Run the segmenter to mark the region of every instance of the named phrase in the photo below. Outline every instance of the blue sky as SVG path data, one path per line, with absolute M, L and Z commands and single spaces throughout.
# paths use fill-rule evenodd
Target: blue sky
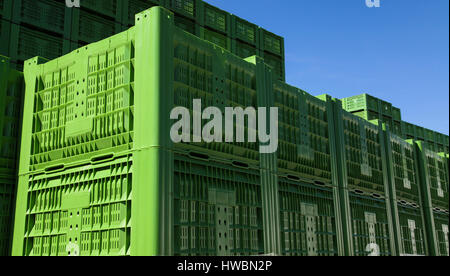
M 303 89 L 313 95 L 327 93 L 337 98 L 367 93 L 390 102 L 402 110 L 403 120 L 444 133 L 449 135 L 449 0 L 381 0 L 381 8 L 367 8 L 363 0 L 207 0 L 205 1 L 256 24 L 285 38 L 286 58 L 286 75 L 288 83 Z

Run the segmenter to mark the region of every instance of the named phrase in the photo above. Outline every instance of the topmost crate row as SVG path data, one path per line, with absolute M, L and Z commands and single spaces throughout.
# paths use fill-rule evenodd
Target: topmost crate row
M 367 94 L 362 94 L 360 95 L 354 96 L 342 99 L 342 105 L 343 109 L 369 121 L 375 120 L 379 120 L 387 124 L 392 131 L 404 139 L 414 139 L 420 141 L 428 142 L 429 147 L 438 152 L 448 152 L 449 140 L 448 135 L 443 134 L 403 121 L 401 117 L 401 110 L 395 107 L 390 103 Z
M 4 19 L 10 19 L 13 23 L 29 25 L 36 28 L 63 35 L 65 39 L 70 39 L 73 35 L 72 25 L 83 15 L 96 18 L 91 21 L 92 28 L 106 28 L 115 23 L 127 27 L 134 25 L 135 14 L 154 6 L 162 6 L 174 12 L 175 16 L 180 17 L 186 21 L 222 34 L 230 39 L 236 39 L 253 46 L 260 50 L 284 58 L 284 41 L 282 37 L 278 36 L 240 18 L 199 0 L 81 0 L 81 9 L 66 7 L 65 1 L 47 0 L 0 0 L 0 13 Z M 108 34 L 98 40 L 108 37 L 113 34 Z M 106 26 L 94 26 L 102 23 Z M 84 17 L 82 20 L 89 21 Z M 85 41 L 91 43 L 96 41 Z
M 49 59 L 53 59 L 85 45 L 96 42 L 126 30 L 135 23 L 135 14 L 154 6 L 162 6 L 174 12 L 176 25 L 182 29 L 203 39 L 211 42 L 243 58 L 255 55 L 261 56 L 275 69 L 280 80 L 285 80 L 284 49 L 284 39 L 251 23 L 199 0 L 81 0 L 81 8 L 67 8 L 64 1 L 48 0 L 1 0 L 0 17 L 4 23 L 11 25 L 11 30 L 7 33 L 3 31 L 9 30 L 8 26 L 3 27 L 2 35 L 9 36 L 9 40 L 2 41 L 1 54 L 11 57 L 14 62 L 20 62 L 38 55 Z M 60 50 L 53 50 L 55 45 L 59 45 Z M 24 47 L 24 45 L 34 45 L 31 47 Z M 46 51 L 53 54 L 45 55 Z

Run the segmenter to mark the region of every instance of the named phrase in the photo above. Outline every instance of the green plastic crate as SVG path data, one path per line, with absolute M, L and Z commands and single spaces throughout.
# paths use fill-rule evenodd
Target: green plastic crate
M 78 42 L 91 43 L 96 42 L 111 36 L 122 31 L 123 29 L 122 25 L 118 22 L 113 21 L 97 15 L 90 13 L 82 9 L 73 9 L 73 18 L 71 26 L 72 30 L 70 40 L 73 42 Z
M 429 254 L 427 248 L 426 236 L 425 231 L 425 222 L 421 210 L 418 206 L 413 206 L 400 203 L 397 206 L 399 219 L 400 233 L 401 240 L 402 244 L 402 250 L 399 255 L 416 256 L 414 255 L 428 256 Z
M 363 95 L 359 95 L 346 98 L 342 99 L 342 101 L 343 109 L 349 112 L 359 111 L 370 110 L 374 112 L 379 112 L 379 103 L 378 99 L 367 94 L 361 94 Z
M 39 1 L 29 0 L 18 0 L 14 2 L 12 20 L 15 24 L 21 25 L 26 24 L 42 30 L 42 32 L 57 34 L 63 38 L 69 39 L 70 35 L 70 29 L 72 9 L 67 8 L 64 1 L 40 0 Z
M 164 5 L 167 8 L 176 14 L 179 14 L 189 18 L 196 19 L 200 13 L 199 12 L 200 7 L 199 6 L 204 3 L 202 1 L 194 0 L 164 0 L 166 1 Z
M 0 256 L 10 255 L 12 219 L 15 195 L 17 175 L 18 153 L 21 122 L 23 91 L 24 86 L 22 73 L 12 69 L 8 58 L 0 56 L 0 151 Z
M 273 86 L 271 68 L 255 57 L 244 60 L 216 46 L 174 27 L 173 14 L 157 6 L 138 15 L 136 27 L 107 39 L 87 46 L 55 60 L 40 64 L 39 58 L 29 59 L 24 66 L 27 81 L 21 163 L 13 255 L 75 255 L 250 255 L 281 253 L 281 240 L 279 230 L 280 212 L 276 211 L 278 197 L 275 154 L 260 155 L 257 143 L 200 143 L 172 144 L 169 137 L 171 121 L 168 116 L 173 105 L 191 107 L 192 99 L 199 98 L 207 105 L 224 106 L 273 106 L 272 96 L 266 89 Z M 99 210 L 108 222 L 105 226 L 91 225 L 84 230 L 84 210 L 95 223 L 94 211 L 98 216 Z M 207 203 L 216 206 L 214 227 L 200 218 Z M 113 218 L 109 209 L 118 208 L 121 213 Z M 56 226 L 47 223 L 50 218 L 56 223 L 60 221 Z M 230 207 L 234 207 L 234 216 L 229 215 Z M 168 91 L 174 91 L 171 97 L 166 96 Z M 149 109 L 154 111 L 152 116 L 148 116 Z M 121 197 L 117 197 L 120 183 Z
M 343 188 L 347 189 L 372 193 L 378 196 L 382 196 L 386 195 L 386 183 L 384 174 L 385 158 L 382 126 L 377 126 L 341 109 L 340 104 L 336 102 L 336 134 L 338 137 L 336 144 L 338 149 L 339 155 L 338 159 L 341 163 L 342 174 L 344 175 Z
M 281 37 L 261 28 L 260 29 L 261 44 L 260 48 L 261 50 L 275 55 L 281 57 L 284 55 L 284 39 Z
M 238 56 L 242 58 L 247 58 L 255 55 L 259 55 L 259 51 L 256 47 L 246 43 L 242 42 L 238 40 L 233 40 L 232 43 L 232 52 L 236 54 Z
M 227 35 L 227 36 L 231 38 L 230 36 L 231 30 L 231 14 L 228 13 L 204 2 L 203 5 L 204 19 L 203 26 L 209 28 Z
M 386 135 L 386 149 L 387 165 L 389 169 L 389 178 L 390 186 L 395 186 L 395 195 L 398 200 L 405 200 L 412 203 L 420 204 L 419 179 L 417 168 L 414 145 L 411 144 L 394 134 L 387 132 Z
M 278 183 L 279 187 L 281 224 L 282 254 L 290 256 L 337 256 L 340 252 L 340 237 L 338 233 L 340 226 L 338 208 L 336 206 L 335 196 L 336 190 L 328 187 L 318 187 L 311 184 L 293 180 L 288 178 L 279 178 Z
M 448 164 L 446 158 L 442 157 L 438 153 L 433 151 L 429 149 L 427 143 L 418 142 L 419 149 L 419 169 L 423 176 L 422 184 L 427 190 L 428 188 L 431 198 L 431 204 L 433 204 L 428 207 L 436 207 L 441 208 L 448 211 L 449 207 L 449 185 Z
M 11 65 L 8 58 L 0 56 L 0 100 L 0 129 L 0 175 L 16 175 L 17 151 L 19 143 L 20 134 L 23 94 L 24 85 L 23 80 L 23 74 L 15 70 L 11 69 Z
M 285 69 L 284 58 L 266 52 L 265 51 L 263 55 L 264 59 L 265 63 L 266 63 L 272 67 L 276 76 L 278 80 L 284 81 L 285 79 Z
M 259 27 L 247 21 L 236 16 L 232 16 L 232 27 L 234 36 L 233 38 L 242 42 L 244 42 L 254 46 L 259 49 L 259 38 L 260 36 Z
M 84 0 L 80 2 L 80 5 L 83 10 L 84 9 L 92 11 L 96 13 L 99 13 L 110 18 L 114 21 L 121 23 L 122 19 L 122 11 L 123 7 L 120 4 L 125 3 L 129 1 L 129 0 L 124 1 L 110 0 Z M 135 13 L 140 12 L 139 10 Z
M 399 108 L 393 107 L 392 108 L 392 116 L 394 120 L 395 121 L 399 121 L 400 123 L 402 119 L 401 114 L 401 110 Z
M 334 162 L 333 153 L 335 153 L 334 144 L 334 131 L 332 102 L 331 97 L 325 95 L 320 98 L 316 98 L 297 88 L 288 85 L 277 80 L 274 84 L 273 92 L 275 100 L 275 105 L 279 110 L 279 144 L 277 153 L 279 170 L 283 170 L 290 174 L 294 173 L 296 175 L 320 183 L 331 185 L 337 185 L 332 178 L 332 162 Z
M 24 60 L 26 60 L 35 56 L 41 56 L 49 59 L 53 59 L 69 52 L 70 50 L 70 41 L 57 36 L 42 32 L 23 26 L 15 24 L 11 24 L 10 40 L 8 40 L 9 46 L 9 55 L 11 59 L 17 63 L 22 65 Z
M 429 255 L 430 253 L 426 245 L 427 236 L 425 231 L 426 221 L 426 212 L 431 203 L 421 191 L 422 181 L 419 174 L 419 170 L 416 154 L 416 149 L 412 140 L 406 141 L 386 129 L 386 125 L 383 125 L 385 143 L 388 185 L 389 189 L 389 197 L 391 209 L 395 240 L 398 254 L 403 255 Z
M 185 31 L 194 35 L 200 36 L 200 28 L 199 26 L 195 21 L 181 16 L 176 16 L 175 14 L 175 25 L 179 28 Z
M 449 256 L 449 214 L 447 211 L 446 213 L 440 212 L 434 212 L 434 222 L 436 231 L 436 235 L 438 244 L 438 256 Z
M 372 253 L 382 256 L 389 256 L 394 255 L 395 250 L 392 245 L 393 237 L 390 231 L 390 216 L 387 209 L 387 202 L 383 199 L 375 198 L 364 195 L 360 195 L 353 192 L 349 192 L 350 208 L 351 215 L 349 219 L 351 222 L 352 229 L 353 253 L 356 256 L 366 256 Z M 371 244 L 376 245 L 375 247 L 370 247 Z M 370 250 L 371 248 L 375 251 Z
M 227 50 L 231 51 L 231 39 L 225 35 L 215 31 L 208 29 L 204 28 L 200 28 L 200 38 L 201 38 L 217 45 Z

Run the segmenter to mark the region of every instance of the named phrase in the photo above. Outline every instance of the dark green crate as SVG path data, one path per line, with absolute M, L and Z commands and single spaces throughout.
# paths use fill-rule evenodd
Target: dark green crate
M 295 256 L 337 256 L 339 253 L 339 243 L 338 228 L 340 227 L 339 218 L 335 204 L 334 197 L 335 190 L 328 187 L 320 187 L 310 184 L 286 178 L 279 178 L 278 183 L 279 187 L 280 207 L 282 255 Z
M 260 28 L 260 44 L 261 42 L 260 48 L 261 50 L 275 55 L 281 57 L 284 55 L 284 40 L 283 38 L 268 31 L 264 29 Z
M 12 221 L 13 211 L 13 205 L 15 197 L 17 175 L 18 153 L 22 114 L 22 106 L 24 83 L 22 73 L 12 69 L 8 58 L 0 56 L 0 152 L 0 256 L 10 255 Z
M 200 29 L 199 25 L 195 23 L 196 22 L 192 20 L 181 16 L 175 16 L 175 25 L 179 28 L 185 31 L 194 35 L 198 35 L 200 33 Z
M 121 3 L 125 3 L 129 0 L 124 1 L 110 0 L 82 0 L 80 3 L 82 9 L 85 9 L 95 13 L 99 13 L 110 18 L 112 20 L 120 23 L 122 19 L 122 8 Z M 139 10 L 135 13 L 140 12 Z
M 440 212 L 434 212 L 434 221 L 435 227 L 438 246 L 438 250 L 437 252 L 439 256 L 449 256 L 449 214 L 447 211 L 446 213 Z
M 409 202 L 415 203 L 420 205 L 421 203 L 419 188 L 419 178 L 417 168 L 418 165 L 416 161 L 415 150 L 414 146 L 401 138 L 387 131 L 386 136 L 386 150 L 387 164 L 389 171 L 389 180 L 390 186 L 395 186 L 395 195 L 397 200 L 405 200 Z
M 426 178 L 427 180 L 426 185 L 429 185 L 433 207 L 441 207 L 448 211 L 449 205 L 449 192 L 448 169 L 448 164 L 445 158 L 441 156 L 437 153 L 427 148 L 422 147 L 422 153 L 424 158 L 424 162 L 420 164 L 423 168 L 422 171 L 426 172 Z
M 390 233 L 390 221 L 387 209 L 387 205 L 386 200 L 360 195 L 349 191 L 350 209 L 351 215 L 349 219 L 351 220 L 353 245 L 354 250 L 353 254 L 356 256 L 368 256 L 371 252 L 381 256 L 389 256 L 393 255 L 394 249 L 391 244 L 393 238 Z M 371 244 L 376 245 L 371 247 Z M 372 248 L 374 252 L 369 249 Z
M 118 22 L 112 21 L 105 18 L 88 12 L 82 9 L 74 9 L 73 13 L 72 30 L 70 40 L 73 42 L 78 42 L 91 43 L 96 42 L 111 36 L 122 31 L 123 29 L 122 25 Z
M 47 33 L 56 33 L 62 37 L 66 38 L 70 38 L 70 29 L 72 9 L 67 8 L 64 1 L 42 0 L 37 1 L 31 0 L 18 0 L 14 2 L 12 20 L 15 24 L 32 26 L 34 28 L 38 28 Z
M 230 37 L 231 29 L 231 14 L 228 13 L 204 2 L 203 5 L 203 20 L 204 18 L 203 26 L 215 30 L 224 34 Z
M 0 102 L 0 175 L 9 175 L 14 176 L 16 173 L 17 154 L 18 150 L 21 124 L 24 82 L 23 81 L 23 74 L 15 70 L 12 70 L 10 62 L 8 58 L 0 56 L 0 99 L 2 99 Z
M 259 35 L 260 37 L 259 27 L 247 21 L 236 16 L 232 16 L 232 28 L 233 38 L 239 40 L 239 41 L 247 43 L 254 46 L 259 49 L 260 48 L 259 43 Z
M 261 55 L 263 55 L 264 60 L 268 65 L 272 67 L 275 75 L 278 80 L 285 81 L 285 67 L 284 58 L 270 53 L 265 52 Z
M 337 103 L 336 105 L 337 111 L 337 116 L 336 133 L 339 137 L 337 145 L 341 155 L 345 158 L 344 173 L 348 182 L 344 182 L 344 188 L 348 188 L 351 190 L 364 190 L 375 194 L 382 195 L 386 194 L 383 170 L 384 154 L 384 145 L 382 127 L 373 124 L 348 112 L 343 111 Z
M 331 97 L 324 95 L 321 99 L 314 97 L 299 89 L 276 80 L 273 90 L 275 105 L 279 110 L 279 140 L 277 156 L 278 156 L 278 168 L 294 172 L 300 176 L 311 180 L 334 185 L 331 170 L 333 160 L 332 155 L 334 143 L 333 116 Z
M 36 56 L 40 56 L 49 59 L 53 59 L 69 52 L 70 50 L 70 41 L 66 40 L 61 37 L 34 30 L 30 28 L 15 24 L 11 24 L 11 33 L 9 51 L 10 58 L 19 64 L 23 64 L 23 61 Z
M 200 5 L 203 4 L 202 1 L 194 0 L 165 0 L 164 6 L 176 14 L 179 14 L 192 19 L 197 19 L 199 12 Z
M 204 28 L 200 28 L 200 38 L 215 44 L 227 50 L 231 51 L 231 39 L 225 35 L 210 29 Z
M 11 27 L 11 23 L 8 21 L 4 20 L 4 19 L 0 13 L 0 55 L 3 55 L 8 56 L 9 54 L 9 43 Z
M 395 122 L 396 121 L 401 121 L 402 119 L 401 114 L 401 110 L 399 108 L 393 107 L 392 108 L 392 116 Z
M 428 256 L 429 254 L 427 247 L 425 230 L 425 222 L 422 215 L 421 209 L 417 206 L 413 206 L 399 203 L 397 206 L 399 219 L 400 233 L 401 240 L 402 244 L 402 252 L 400 252 L 400 255 L 417 255 Z
M 242 42 L 238 40 L 233 40 L 232 43 L 232 52 L 236 54 L 238 56 L 242 58 L 247 58 L 255 55 L 259 55 L 259 51 L 256 47 L 246 43 Z

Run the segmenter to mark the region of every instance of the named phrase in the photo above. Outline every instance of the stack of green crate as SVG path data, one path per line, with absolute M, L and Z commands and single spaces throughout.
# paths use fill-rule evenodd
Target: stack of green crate
M 20 133 L 23 85 L 23 77 L 21 73 L 11 69 L 9 59 L 0 55 L 0 151 L 0 256 L 10 255 L 10 239 L 12 223 L 13 207 L 15 196 L 17 174 L 16 167 Z
M 337 151 L 336 157 L 338 166 L 340 195 L 342 210 L 343 230 L 345 234 L 343 238 L 349 255 L 364 256 L 368 254 L 388 256 L 397 254 L 394 239 L 394 233 L 390 202 L 390 196 L 387 179 L 384 134 L 381 126 L 373 124 L 357 116 L 343 110 L 341 101 L 335 99 L 335 127 Z
M 406 122 L 402 122 L 402 128 L 404 132 L 404 139 L 413 139 L 419 141 L 423 141 L 427 143 L 429 149 L 438 152 L 449 152 L 449 136 L 428 129 Z
M 392 104 L 367 94 L 359 95 L 342 99 L 342 103 L 343 109 L 371 122 L 376 123 L 377 120 L 387 125 L 392 133 L 405 139 L 411 139 L 428 142 L 428 147 L 439 152 L 449 152 L 449 139 L 448 135 L 443 134 L 412 124 L 401 120 L 401 110 L 391 105 Z
M 301 256 L 324 256 L 345 255 L 344 248 L 342 241 L 341 222 L 337 183 L 337 175 L 333 169 L 336 165 L 335 154 L 333 109 L 331 97 L 325 96 L 321 99 L 316 98 L 297 88 L 288 85 L 280 81 L 275 81 L 272 92 L 275 106 L 278 110 L 279 137 L 276 168 L 278 177 L 280 224 L 282 255 Z
M 200 0 L 153 0 L 149 1 L 137 0 L 128 0 L 123 2 L 124 16 L 123 21 L 126 27 L 131 27 L 134 23 L 134 14 L 152 6 L 161 5 L 175 13 L 175 24 L 180 28 L 203 39 L 214 43 L 243 58 L 245 58 L 255 55 L 263 57 L 266 63 L 272 66 L 278 79 L 285 81 L 285 68 L 284 39 L 258 26 Z
M 370 121 L 374 120 L 378 120 L 386 124 L 393 133 L 397 135 L 402 136 L 401 112 L 400 109 L 395 107 L 391 104 L 387 102 L 367 94 L 364 94 L 355 96 L 342 99 L 343 109 L 356 115 L 366 120 Z
M 10 56 L 12 60 L 18 64 L 17 68 L 21 70 L 23 61 L 34 56 L 41 56 L 49 59 L 53 59 L 85 45 L 104 39 L 127 29 L 134 24 L 135 14 L 141 11 L 154 6 L 162 6 L 174 12 L 176 25 L 186 31 L 222 47 L 243 58 L 255 55 L 259 55 L 265 59 L 266 63 L 273 67 L 279 79 L 285 80 L 285 72 L 284 39 L 280 37 L 229 13 L 221 10 L 200 0 L 82 0 L 80 8 L 67 8 L 64 1 L 44 0 L 2 0 L 0 8 L 1 23 L 0 27 L 1 41 L 0 54 Z
M 449 225 L 449 176 L 448 159 L 442 156 L 433 150 L 428 148 L 429 144 L 418 140 L 416 143 L 420 177 L 421 177 L 421 188 L 423 196 L 424 212 L 427 223 L 428 238 L 430 250 L 432 255 L 449 256 L 449 233 L 448 229 Z
M 25 62 L 26 96 L 24 114 L 24 126 L 13 250 L 13 255 L 255 255 L 267 253 L 281 254 L 279 198 L 278 179 L 276 172 L 276 154 L 260 154 L 257 143 L 172 143 L 170 137 L 170 111 L 175 105 L 193 109 L 192 99 L 201 99 L 204 106 L 233 106 L 272 107 L 273 101 L 269 88 L 274 77 L 271 68 L 255 57 L 244 60 L 175 27 L 173 14 L 164 9 L 156 7 L 139 14 L 134 28 L 102 41 L 86 46 L 55 60 L 42 63 L 38 57 Z M 331 218 L 317 216 L 318 209 L 306 204 L 300 209 L 295 202 L 291 210 L 301 216 L 297 222 L 308 220 L 312 226 L 320 218 L 320 226 L 307 237 L 328 227 L 333 227 Z M 316 248 L 298 250 L 298 254 L 306 252 L 318 252 L 323 240 L 318 239 Z M 329 206 L 319 210 L 330 216 L 332 204 L 328 199 Z M 302 196 L 298 191 L 290 196 Z

